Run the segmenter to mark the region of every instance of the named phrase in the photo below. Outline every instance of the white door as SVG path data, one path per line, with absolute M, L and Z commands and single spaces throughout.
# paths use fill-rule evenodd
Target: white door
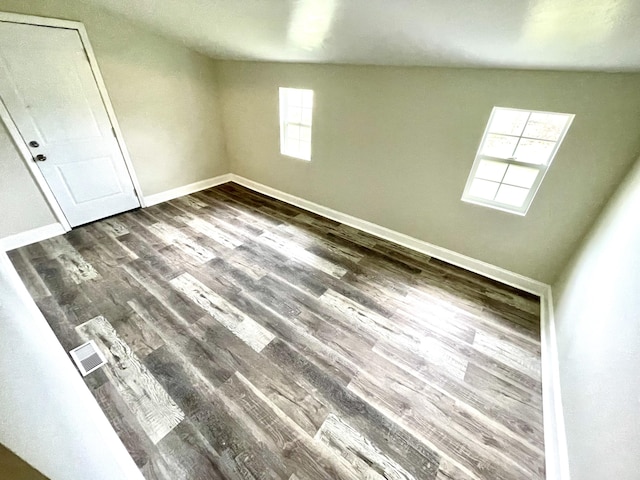
M 72 227 L 141 206 L 114 133 L 79 35 L 77 30 L 4 22 L 0 22 L 0 96 L 52 192 Z

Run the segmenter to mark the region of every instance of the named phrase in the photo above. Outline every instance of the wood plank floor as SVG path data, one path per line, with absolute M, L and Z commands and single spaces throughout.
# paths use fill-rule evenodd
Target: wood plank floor
M 544 479 L 540 367 L 539 299 L 356 230 L 228 183 L 196 194 L 80 227 L 65 235 L 10 252 L 10 258 L 66 351 L 93 338 L 109 358 L 108 364 L 85 380 L 146 479 L 440 479 Z

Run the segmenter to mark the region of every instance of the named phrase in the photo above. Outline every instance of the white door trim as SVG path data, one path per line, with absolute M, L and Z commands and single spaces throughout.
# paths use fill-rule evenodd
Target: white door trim
M 123 157 L 129 175 L 132 181 L 136 195 L 142 208 L 146 206 L 142 191 L 121 131 L 93 50 L 83 23 L 74 21 L 4 12 L 0 12 L 0 22 L 5 22 L 71 29 L 77 31 L 86 54 L 103 103 L 114 132 L 115 137 Z M 4 104 L 0 100 L 0 118 L 5 124 L 9 133 L 29 170 L 52 210 L 57 219 L 67 231 L 72 230 L 70 225 L 42 174 L 35 164 L 24 140 Z

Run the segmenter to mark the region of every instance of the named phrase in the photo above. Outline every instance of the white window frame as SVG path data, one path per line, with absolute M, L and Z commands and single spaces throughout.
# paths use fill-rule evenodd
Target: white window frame
M 566 113 L 520 109 L 494 106 L 487 124 L 470 173 L 465 186 L 461 200 L 465 202 L 470 203 L 524 216 L 530 207 L 537 192 L 551 164 L 571 125 L 575 115 Z M 519 161 L 513 158 L 508 159 L 490 156 L 481 154 L 488 135 L 490 126 L 492 122 L 494 115 L 497 110 L 506 110 L 526 112 L 530 115 L 536 113 L 565 115 L 569 117 L 560 136 L 556 141 L 553 149 L 546 164 L 535 164 Z M 481 160 L 486 160 L 498 162 L 506 164 L 505 175 L 508 169 L 508 165 L 515 165 L 538 169 L 539 172 L 531 188 L 521 207 L 516 207 L 497 201 L 474 196 L 470 194 L 471 185 L 475 179 L 476 172 L 480 164 Z M 526 137 L 522 134 L 517 136 L 519 138 L 518 142 L 523 139 L 541 140 L 536 138 Z M 515 138 L 516 135 L 509 135 Z
M 313 125 L 313 114 L 315 99 L 315 90 L 309 89 L 286 87 L 279 87 L 279 100 L 280 136 L 280 151 L 281 155 L 306 161 L 311 161 L 312 155 Z M 288 105 L 287 101 L 288 97 L 287 93 L 292 90 L 305 91 L 311 91 L 314 102 L 311 108 L 311 120 L 309 124 L 301 122 L 292 122 L 287 119 Z M 286 133 L 288 125 L 293 125 L 305 128 L 309 128 L 310 133 L 309 140 L 309 154 L 308 159 L 306 156 L 296 155 L 286 150 Z

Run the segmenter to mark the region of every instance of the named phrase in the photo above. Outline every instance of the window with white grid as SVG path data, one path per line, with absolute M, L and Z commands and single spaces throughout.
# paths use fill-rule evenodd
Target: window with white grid
M 281 154 L 305 160 L 311 160 L 311 137 L 314 93 L 312 89 L 279 88 L 280 108 L 280 146 Z
M 574 118 L 572 114 L 523 110 L 510 108 L 494 107 L 475 159 L 461 200 L 519 214 L 525 215 L 548 169 Z

